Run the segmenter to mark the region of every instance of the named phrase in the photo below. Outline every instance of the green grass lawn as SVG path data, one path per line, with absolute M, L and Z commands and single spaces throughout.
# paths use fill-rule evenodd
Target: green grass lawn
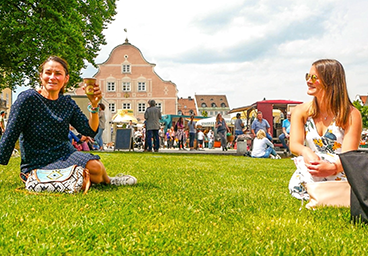
M 113 175 L 123 172 L 137 177 L 138 185 L 131 187 L 93 186 L 87 195 L 46 194 L 38 195 L 31 194 L 22 189 L 22 183 L 18 177 L 20 158 L 12 158 L 8 166 L 0 166 L 0 255 L 138 255 L 363 255 L 367 255 L 368 227 L 350 224 L 350 213 L 348 208 L 324 208 L 313 211 L 304 208 L 299 212 L 301 203 L 289 195 L 287 187 L 290 178 L 295 169 L 293 162 L 289 159 L 276 160 L 266 159 L 255 159 L 237 156 L 213 155 L 134 153 L 99 153 L 109 173 Z

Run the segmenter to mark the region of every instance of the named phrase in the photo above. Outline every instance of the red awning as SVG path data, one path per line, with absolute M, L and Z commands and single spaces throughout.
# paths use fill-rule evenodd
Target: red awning
M 257 105 L 260 104 L 269 104 L 273 106 L 273 108 L 278 108 L 286 105 L 293 104 L 299 104 L 304 103 L 300 101 L 284 100 L 265 100 L 263 101 L 259 101 L 247 106 L 240 107 L 231 109 L 228 113 L 234 113 L 246 111 L 252 108 L 257 108 Z

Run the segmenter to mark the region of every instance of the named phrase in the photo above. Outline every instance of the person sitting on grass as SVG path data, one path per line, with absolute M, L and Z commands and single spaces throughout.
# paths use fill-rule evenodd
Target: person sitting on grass
M 89 119 L 85 116 L 79 107 L 71 97 L 63 94 L 65 87 L 69 80 L 69 72 L 67 62 L 61 58 L 56 56 L 50 56 L 40 67 L 39 74 L 41 85 L 40 90 L 29 89 L 19 94 L 11 109 L 7 128 L 0 142 L 0 164 L 7 165 L 13 151 L 15 144 L 19 138 L 21 153 L 21 179 L 26 182 L 29 173 L 35 169 L 43 169 L 47 170 L 56 169 L 62 169 L 75 165 L 80 166 L 89 170 L 91 183 L 97 184 L 102 183 L 116 185 L 131 185 L 136 184 L 137 180 L 135 177 L 128 175 L 119 175 L 116 177 L 109 177 L 98 155 L 77 151 L 72 145 L 68 138 L 70 124 L 82 134 L 92 137 L 96 135 L 99 125 L 98 108 L 98 104 L 102 97 L 99 87 L 95 85 L 93 94 L 87 95 L 91 105 L 88 108 L 90 112 Z
M 282 123 L 282 132 L 279 136 L 279 139 L 283 146 L 286 150 L 287 154 L 290 154 L 290 150 L 285 140 L 285 139 L 289 139 L 290 135 L 290 128 L 291 112 L 289 112 L 287 113 L 287 117 Z
M 344 68 L 339 61 L 332 59 L 322 59 L 314 62 L 305 77 L 307 88 L 307 94 L 313 96 L 313 100 L 299 105 L 294 109 L 291 117 L 290 144 L 290 150 L 295 155 L 294 162 L 297 168 L 289 182 L 289 190 L 292 196 L 299 199 L 309 199 L 309 195 L 306 190 L 303 184 L 324 181 L 346 181 L 346 176 L 339 157 L 340 153 L 356 150 L 358 149 L 362 128 L 362 120 L 360 112 L 354 107 L 349 98 L 348 93 Z M 356 173 L 361 173 L 358 169 Z
M 253 141 L 253 147 L 251 155 L 254 158 L 267 158 L 271 157 L 273 159 L 281 159 L 281 158 L 276 152 L 274 149 L 274 145 L 271 142 L 266 136 L 266 134 L 264 130 L 260 129 L 257 133 L 256 136 Z

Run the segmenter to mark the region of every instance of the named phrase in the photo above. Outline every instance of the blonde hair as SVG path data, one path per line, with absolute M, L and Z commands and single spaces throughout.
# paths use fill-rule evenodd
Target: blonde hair
M 264 130 L 260 129 L 257 133 L 256 135 L 257 139 L 262 139 L 266 137 L 266 134 Z
M 327 103 L 327 109 L 331 111 L 335 117 L 336 125 L 344 128 L 348 124 L 348 120 L 351 109 L 352 104 L 349 98 L 346 82 L 345 73 L 344 69 L 341 63 L 336 60 L 330 59 L 322 59 L 314 62 L 312 65 L 316 68 L 318 77 L 325 92 L 323 101 Z M 316 97 L 314 97 L 309 112 L 309 116 L 316 117 L 320 111 Z

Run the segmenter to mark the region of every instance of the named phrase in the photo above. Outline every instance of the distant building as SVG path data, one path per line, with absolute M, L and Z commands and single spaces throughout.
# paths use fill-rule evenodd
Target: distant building
M 144 121 L 144 115 L 145 111 L 148 106 L 148 100 L 155 99 L 157 107 L 161 108 L 162 114 L 177 114 L 177 95 L 178 91 L 175 83 L 163 80 L 154 70 L 155 64 L 148 62 L 143 56 L 142 52 L 136 47 L 128 42 L 127 38 L 124 43 L 115 47 L 111 52 L 107 60 L 103 63 L 98 65 L 98 71 L 94 76 L 99 84 L 105 101 L 108 102 L 108 108 L 112 114 L 116 113 L 120 109 L 129 109 L 133 110 L 134 116 L 140 121 Z M 74 92 L 79 95 L 85 94 L 83 90 L 79 88 Z
M 220 113 L 224 116 L 225 114 L 226 116 L 230 109 L 227 99 L 226 95 L 195 95 L 196 102 L 198 111 L 198 115 L 211 117 L 215 116 L 219 113 Z
M 6 117 L 10 116 L 9 115 L 10 110 L 12 103 L 12 91 L 8 88 L 4 89 L 0 92 L 0 111 L 4 110 L 6 113 Z
M 178 101 L 178 112 L 177 110 L 178 115 L 192 115 L 197 116 L 197 110 L 194 98 L 193 99 L 190 95 L 188 98 L 179 98 Z
M 363 106 L 367 106 L 368 104 L 367 100 L 368 96 L 366 95 L 357 95 L 355 100 L 361 101 L 360 102 Z

